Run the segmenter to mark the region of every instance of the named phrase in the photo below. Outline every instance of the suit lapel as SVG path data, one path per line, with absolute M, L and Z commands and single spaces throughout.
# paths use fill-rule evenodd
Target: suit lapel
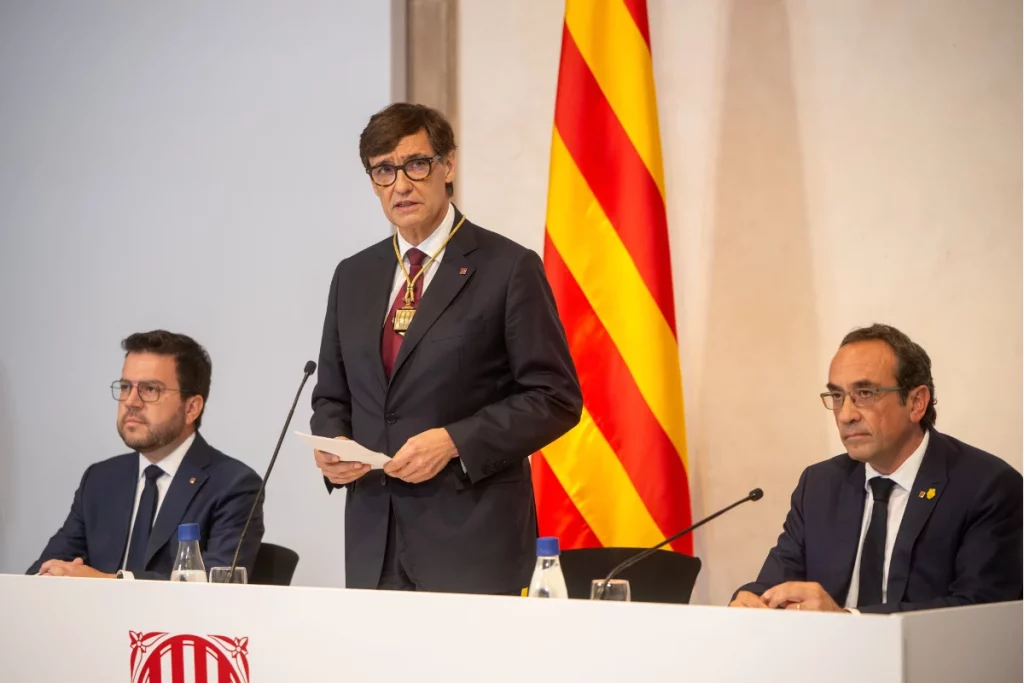
M 833 567 L 831 579 L 834 583 L 834 591 L 828 591 L 840 605 L 844 604 L 848 593 L 862 529 L 865 499 L 865 471 L 863 463 L 856 463 L 849 473 L 840 489 L 839 496 L 835 537 L 835 552 L 833 556 Z
M 117 513 L 111 518 L 109 531 L 111 539 L 120 539 L 120 556 L 117 561 L 117 566 L 121 567 L 127 551 L 127 546 L 132 514 L 133 513 L 139 477 L 139 453 L 132 453 L 123 457 L 123 466 L 119 467 L 116 474 L 117 480 L 111 483 L 110 495 L 112 499 L 109 508 Z
M 397 261 L 390 239 L 380 244 L 376 249 L 378 254 L 379 264 L 368 276 L 367 288 L 370 294 L 370 305 L 364 309 L 364 317 L 357 322 L 357 329 L 365 331 L 372 372 L 380 385 L 382 391 L 386 392 L 388 384 L 381 353 L 382 334 L 385 326 L 389 321 L 385 320 L 392 303 L 390 293 L 393 286 Z
M 430 328 L 472 277 L 474 268 L 466 256 L 477 247 L 475 226 L 467 221 L 447 245 L 441 262 L 437 264 L 437 270 L 424 294 L 408 331 L 401 345 L 392 374 L 392 380 L 396 377 L 405 360 L 413 351 Z M 461 215 L 456 210 L 456 225 Z
M 930 436 L 930 442 L 924 455 L 898 531 L 890 562 L 887 584 L 887 603 L 895 603 L 903 599 L 909 577 L 912 552 L 917 539 L 945 488 L 947 480 L 947 462 L 940 435 L 933 431 Z
M 146 549 L 145 561 L 147 566 L 157 551 L 168 542 L 181 522 L 190 503 L 209 477 L 206 470 L 210 462 L 208 447 L 204 439 L 197 433 L 195 440 L 184 457 L 172 481 L 155 520 Z

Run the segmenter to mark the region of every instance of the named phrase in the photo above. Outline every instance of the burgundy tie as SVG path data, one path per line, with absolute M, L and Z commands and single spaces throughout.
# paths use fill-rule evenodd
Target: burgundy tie
M 386 376 L 390 378 L 403 340 L 403 336 L 394 331 L 393 322 L 395 312 L 403 306 L 406 288 L 406 284 L 403 282 L 388 313 L 382 334 L 381 351 Z M 415 278 L 421 270 L 426 254 L 415 248 L 411 248 L 406 255 L 409 260 L 409 279 Z M 417 308 L 422 295 L 424 277 L 416 279 L 414 287 L 414 300 L 413 307 Z

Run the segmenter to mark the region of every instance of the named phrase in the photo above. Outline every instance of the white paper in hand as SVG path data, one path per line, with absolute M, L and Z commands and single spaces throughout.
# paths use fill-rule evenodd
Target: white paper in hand
M 359 462 L 370 465 L 372 469 L 382 469 L 385 464 L 391 460 L 388 456 L 365 448 L 354 441 L 346 439 L 338 439 L 316 436 L 296 431 L 295 434 L 312 447 L 319 450 L 338 456 L 342 461 Z

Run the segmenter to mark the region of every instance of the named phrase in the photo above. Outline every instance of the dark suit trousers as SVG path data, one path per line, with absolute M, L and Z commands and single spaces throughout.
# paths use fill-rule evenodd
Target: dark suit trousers
M 387 534 L 384 559 L 380 578 L 377 584 L 377 590 L 396 590 L 413 591 L 417 590 L 417 586 L 410 576 L 402 559 L 402 546 L 393 505 L 389 505 Z
M 385 552 L 381 576 L 377 584 L 377 590 L 413 591 L 421 590 L 410 575 L 403 559 L 401 535 L 397 527 L 396 517 L 393 507 L 389 507 L 389 516 Z M 499 595 L 520 596 L 520 591 L 510 591 L 506 593 L 498 593 Z

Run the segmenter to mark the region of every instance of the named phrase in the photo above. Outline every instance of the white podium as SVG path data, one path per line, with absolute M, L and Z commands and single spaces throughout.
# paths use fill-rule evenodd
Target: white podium
M 707 607 L 326 589 L 53 578 L 0 575 L 0 680 L 10 683 L 50 682 L 229 683 L 287 683 L 303 681 L 464 681 L 468 682 L 599 681 L 783 681 L 787 683 L 941 683 L 1022 681 L 1022 606 L 1020 602 L 906 614 L 902 616 L 842 615 Z

